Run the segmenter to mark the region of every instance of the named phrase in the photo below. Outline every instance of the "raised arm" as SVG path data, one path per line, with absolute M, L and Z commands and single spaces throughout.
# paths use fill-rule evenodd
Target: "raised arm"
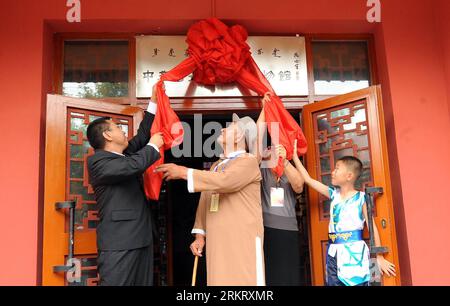
M 145 146 L 144 148 L 129 156 L 120 157 L 112 156 L 99 159 L 92 158 L 88 160 L 88 165 L 90 180 L 93 185 L 103 185 L 114 184 L 124 180 L 126 180 L 133 176 L 141 174 L 149 167 L 161 157 L 159 153 L 153 146 Z
M 216 172 L 200 170 L 192 170 L 192 176 L 188 176 L 188 189 L 190 192 L 209 191 L 216 191 L 222 193 L 232 193 L 242 189 L 244 187 L 253 182 L 261 180 L 261 173 L 255 157 L 245 156 L 247 157 L 239 157 L 234 160 L 228 162 L 231 164 L 227 166 L 225 171 L 220 171 Z M 190 180 L 193 184 L 189 184 Z
M 138 132 L 133 138 L 128 141 L 128 146 L 124 152 L 125 155 L 129 155 L 135 153 L 143 148 L 147 145 L 150 139 L 150 132 L 151 128 L 154 118 L 154 114 L 150 113 L 146 111 L 143 119 L 139 126 Z M 151 100 L 150 103 L 154 103 Z
M 301 162 L 298 156 L 297 151 L 297 140 L 295 140 L 294 144 L 294 148 L 293 161 L 295 165 L 296 168 L 299 172 L 303 178 L 305 183 L 312 188 L 323 195 L 328 198 L 330 198 L 329 190 L 328 186 L 310 177 L 309 173 L 307 171 Z
M 283 145 L 277 145 L 275 150 L 276 154 L 276 161 L 281 155 L 284 166 L 284 173 L 286 176 L 293 190 L 297 193 L 301 193 L 303 190 L 304 180 L 300 173 L 296 170 L 296 169 L 286 158 L 286 150 Z
M 146 110 L 142 121 L 139 126 L 138 132 L 133 138 L 128 141 L 128 146 L 124 152 L 125 155 L 129 155 L 135 153 L 143 148 L 149 143 L 151 127 L 156 113 L 157 107 L 156 86 L 153 87 L 152 97 Z
M 259 116 L 257 122 L 256 121 L 258 131 L 257 132 L 258 134 L 256 146 L 256 155 L 258 163 L 260 163 L 262 159 L 262 142 L 267 128 L 265 120 L 265 113 L 264 108 L 266 104 L 270 101 L 270 93 L 266 93 L 261 101 L 262 101 L 262 108 Z
M 164 144 L 162 133 L 155 133 L 150 140 L 151 145 L 147 145 L 139 151 L 128 156 L 117 156 L 113 154 L 100 158 L 96 155 L 90 156 L 88 159 L 88 169 L 91 183 L 94 185 L 102 185 L 113 184 L 130 178 L 131 177 L 141 174 L 156 161 L 160 159 L 160 154 L 158 149 Z
M 215 172 L 192 169 L 170 163 L 161 165 L 157 167 L 156 172 L 163 172 L 163 178 L 167 180 L 180 179 L 187 180 L 189 193 L 190 192 L 216 191 L 222 193 L 231 193 L 239 190 L 251 183 L 261 180 L 261 173 L 256 158 L 253 156 L 249 155 L 247 156 L 239 157 L 229 162 L 229 164 L 224 171 Z

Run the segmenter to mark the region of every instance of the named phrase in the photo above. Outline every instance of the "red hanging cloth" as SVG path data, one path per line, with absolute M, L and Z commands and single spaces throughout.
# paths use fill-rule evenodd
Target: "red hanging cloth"
M 191 73 L 194 73 L 194 81 L 200 84 L 211 85 L 236 82 L 262 96 L 267 92 L 271 92 L 271 101 L 265 106 L 265 117 L 268 125 L 269 135 L 275 132 L 271 123 L 278 123 L 279 143 L 273 137 L 274 145 L 280 143 L 286 148 L 288 160 L 292 158 L 294 140 L 297 139 L 297 150 L 300 155 L 304 154 L 307 149 L 306 140 L 300 127 L 284 107 L 280 99 L 275 93 L 267 80 L 261 72 L 251 56 L 250 48 L 246 42 L 247 38 L 247 32 L 240 24 L 229 27 L 216 18 L 211 18 L 197 22 L 191 26 L 187 35 L 187 40 L 189 57 L 174 68 L 163 75 L 157 86 L 157 100 L 158 107 L 151 131 L 152 134 L 160 131 L 163 132 L 165 145 L 161 150 L 161 159 L 151 166 L 144 175 L 144 184 L 147 197 L 154 200 L 158 199 L 163 174 L 154 172 L 155 167 L 164 162 L 164 151 L 180 144 L 183 138 L 183 131 L 178 117 L 170 106 L 170 102 L 162 86 L 164 81 L 179 81 Z M 283 166 L 280 159 L 278 165 L 275 170 L 279 177 L 283 172 Z
M 169 99 L 165 92 L 163 85 L 163 81 L 177 81 L 182 79 L 191 73 L 194 66 L 194 62 L 188 58 L 173 69 L 162 76 L 156 87 L 157 107 L 156 114 L 151 129 L 151 134 L 163 132 L 164 146 L 160 148 L 160 159 L 149 167 L 144 174 L 144 189 L 147 197 L 152 200 L 158 200 L 162 181 L 162 173 L 155 172 L 156 167 L 164 163 L 164 151 L 169 149 L 182 143 L 184 132 L 180 120 L 172 108 L 171 108 Z

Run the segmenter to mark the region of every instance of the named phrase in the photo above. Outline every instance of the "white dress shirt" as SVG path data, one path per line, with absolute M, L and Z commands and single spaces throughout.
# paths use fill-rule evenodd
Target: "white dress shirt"
M 152 113 L 150 114 L 156 115 L 157 108 L 157 104 L 154 102 L 150 100 L 147 108 L 147 112 Z M 155 150 L 159 152 L 159 148 L 155 145 L 149 142 L 147 145 L 149 145 L 156 149 Z

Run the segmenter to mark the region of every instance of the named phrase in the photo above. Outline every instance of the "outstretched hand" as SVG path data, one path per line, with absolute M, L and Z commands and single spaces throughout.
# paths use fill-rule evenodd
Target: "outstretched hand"
M 163 164 L 157 167 L 155 171 L 158 172 L 162 172 L 163 174 L 163 179 L 166 179 L 166 181 L 174 180 L 175 179 L 187 179 L 187 169 L 186 167 L 177 165 L 172 163 L 167 163 L 169 164 Z

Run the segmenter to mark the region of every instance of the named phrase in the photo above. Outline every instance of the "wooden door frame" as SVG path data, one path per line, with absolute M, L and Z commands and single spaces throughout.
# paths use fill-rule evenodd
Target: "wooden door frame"
M 313 113 L 328 108 L 332 108 L 341 105 L 350 101 L 367 100 L 367 119 L 369 132 L 368 137 L 371 148 L 371 152 L 378 152 L 381 154 L 371 154 L 371 160 L 372 164 L 377 164 L 382 166 L 375 169 L 372 166 L 373 182 L 374 186 L 384 186 L 384 193 L 376 198 L 377 203 L 383 202 L 387 205 L 377 205 L 377 216 L 375 220 L 380 233 L 380 237 L 383 243 L 383 237 L 389 236 L 393 246 L 386 258 L 395 264 L 397 271 L 397 276 L 393 281 L 393 278 L 384 278 L 385 285 L 400 285 L 400 275 L 396 234 L 391 184 L 389 162 L 386 135 L 384 124 L 380 128 L 379 134 L 374 124 L 380 122 L 384 123 L 384 115 L 381 90 L 381 86 L 377 85 L 350 93 L 341 95 L 308 105 L 303 111 L 303 129 L 307 140 L 314 139 Z M 314 203 L 318 203 L 319 194 L 316 192 L 308 192 L 309 231 L 310 247 L 311 273 L 312 284 L 323 285 L 323 262 L 320 255 L 320 265 L 317 261 L 319 257 L 317 253 L 314 257 L 312 252 L 313 248 L 317 250 L 321 249 L 321 241 L 320 237 L 328 234 L 323 231 L 317 233 L 317 229 L 313 232 L 311 226 L 313 218 L 319 219 L 319 207 Z M 310 143 L 306 156 L 306 164 L 310 175 L 314 178 L 318 177 L 317 169 L 320 164 L 316 159 L 316 151 L 314 143 Z M 380 222 L 380 215 L 387 220 L 388 227 L 383 231 Z M 312 167 L 311 161 L 315 161 Z
M 64 41 L 69 40 L 103 40 L 107 41 L 114 40 L 129 40 L 129 93 L 128 97 L 115 98 L 101 98 L 92 100 L 105 101 L 120 104 L 136 105 L 143 107 L 147 104 L 148 98 L 136 98 L 136 46 L 135 37 L 141 33 L 130 32 L 122 33 L 106 33 L 65 32 L 54 34 L 54 49 L 55 59 L 53 67 L 53 77 L 52 92 L 56 94 L 62 94 L 64 50 Z M 308 96 L 280 97 L 287 110 L 301 109 L 303 105 L 328 98 L 333 96 L 315 95 L 314 88 L 314 75 L 313 64 L 312 43 L 316 41 L 362 41 L 367 42 L 370 73 L 370 84 L 378 84 L 379 81 L 374 43 L 374 35 L 371 33 L 363 33 L 359 34 L 351 33 L 298 33 L 305 37 L 308 81 Z M 201 110 L 214 112 L 223 110 L 222 107 L 225 106 L 227 110 L 235 110 L 256 109 L 261 108 L 260 102 L 261 97 L 244 97 L 202 97 L 172 98 L 171 103 L 174 110 L 186 113 L 190 113 Z M 293 36 L 296 34 L 290 33 L 254 33 L 255 36 Z
M 128 105 L 134 105 L 144 109 L 147 107 L 148 99 L 136 98 L 136 61 L 135 38 L 139 33 L 89 33 L 77 32 L 73 33 L 55 33 L 54 38 L 54 43 L 55 61 L 53 71 L 53 92 L 60 94 L 62 93 L 62 80 L 64 53 L 64 40 L 129 40 L 129 96 L 122 98 L 111 98 L 91 99 L 100 102 L 105 101 L 117 104 Z M 314 88 L 314 80 L 312 50 L 312 43 L 315 41 L 366 41 L 368 45 L 368 55 L 371 74 L 371 84 L 378 84 L 378 77 L 374 44 L 374 35 L 370 33 L 355 34 L 347 33 L 341 33 L 337 34 L 329 33 L 299 33 L 305 37 L 306 49 L 308 81 L 308 96 L 288 97 L 281 97 L 282 102 L 288 111 L 296 111 L 301 112 L 304 106 L 330 97 L 315 95 Z M 201 112 L 203 114 L 208 114 L 221 113 L 231 111 L 256 111 L 261 109 L 260 97 L 202 97 L 172 98 L 170 102 L 173 109 L 179 114 L 189 114 Z M 254 33 L 254 35 L 264 35 L 271 36 L 275 34 L 271 33 Z M 286 35 L 293 35 L 293 33 L 279 33 L 275 36 Z M 302 122 L 304 130 L 306 125 Z
M 43 285 L 62 285 L 64 280 L 61 275 L 53 273 L 52 267 L 55 265 L 65 265 L 63 258 L 59 258 L 61 252 L 67 252 L 68 242 L 68 233 L 63 233 L 59 238 L 55 235 L 48 236 L 47 233 L 60 231 L 65 228 L 65 215 L 62 213 L 55 213 L 55 202 L 66 200 L 66 175 L 67 141 L 67 111 L 69 107 L 80 108 L 95 111 L 117 113 L 118 108 L 121 114 L 133 117 L 133 133 L 137 134 L 138 124 L 143 118 L 143 112 L 137 110 L 141 109 L 131 106 L 119 105 L 100 101 L 83 99 L 73 98 L 48 94 L 47 99 L 45 157 L 44 210 L 43 227 L 42 262 L 42 281 Z M 84 233 L 76 233 L 77 240 L 81 241 L 87 237 Z M 86 250 L 76 248 L 76 252 L 82 253 Z M 51 221 L 47 218 L 53 218 Z

